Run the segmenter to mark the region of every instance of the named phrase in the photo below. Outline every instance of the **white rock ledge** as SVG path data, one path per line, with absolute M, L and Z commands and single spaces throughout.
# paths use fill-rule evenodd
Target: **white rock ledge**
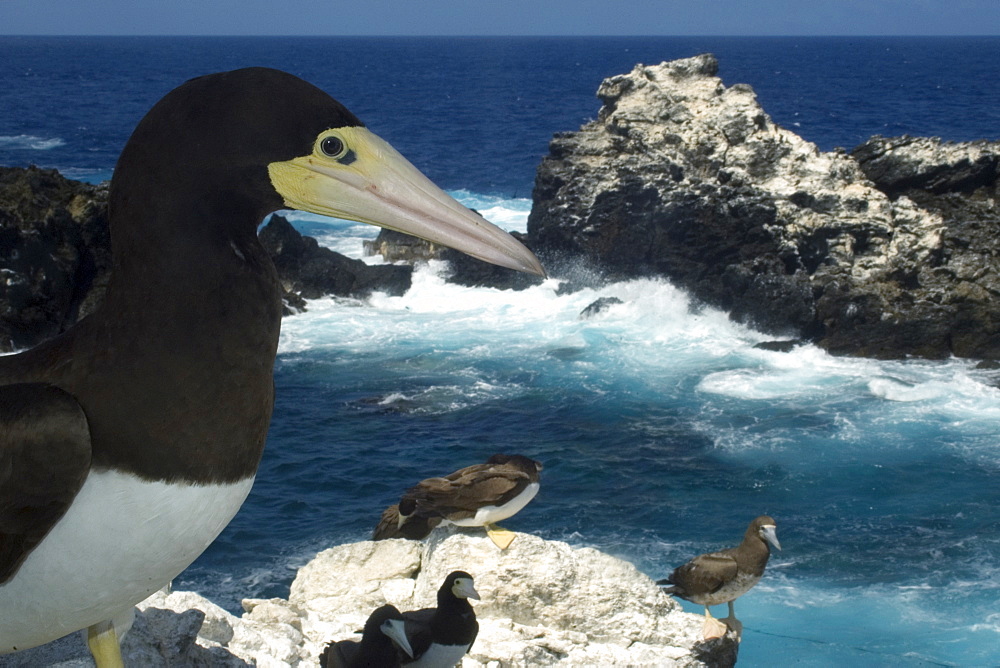
M 239 618 L 192 592 L 157 593 L 139 605 L 136 621 L 123 646 L 127 666 L 260 666 L 265 668 L 315 666 L 325 643 L 355 636 L 372 609 L 388 602 L 403 610 L 434 606 L 437 588 L 451 570 L 465 570 L 474 576 L 482 601 L 473 602 L 481 628 L 476 642 L 462 664 L 463 668 L 521 666 L 732 666 L 739 646 L 733 634 L 708 642 L 701 640 L 702 616 L 683 612 L 678 604 L 631 564 L 597 551 L 520 533 L 509 549 L 502 552 L 479 530 L 438 531 L 426 542 L 399 540 L 354 543 L 324 550 L 298 572 L 288 599 L 244 600 L 245 614 Z M 78 633 L 44 647 L 0 659 L 0 666 L 92 666 Z

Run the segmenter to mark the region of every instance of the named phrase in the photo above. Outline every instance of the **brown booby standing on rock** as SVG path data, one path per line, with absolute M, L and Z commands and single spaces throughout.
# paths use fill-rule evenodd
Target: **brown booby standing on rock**
M 413 651 L 406 636 L 404 618 L 396 607 L 388 604 L 376 609 L 369 617 L 364 626 L 360 643 L 348 639 L 328 644 L 320 658 L 320 668 L 396 668 L 401 665 L 402 657 L 413 658 Z
M 241 506 L 254 481 L 273 407 L 273 369 L 281 318 L 281 290 L 274 268 L 255 232 L 264 217 L 277 209 L 292 208 L 379 225 L 419 236 L 502 266 L 544 275 L 536 258 L 517 241 L 449 197 L 328 94 L 290 74 L 266 68 L 252 68 L 195 78 L 167 94 L 139 123 L 120 156 L 110 188 L 109 209 L 114 265 L 103 307 L 61 335 L 20 354 L 0 358 L 0 654 L 35 646 L 84 628 L 98 667 L 120 666 L 119 631 L 130 623 L 133 606 L 177 576 L 214 540 Z
M 706 639 L 722 637 L 730 624 L 740 635 L 742 626 L 735 616 L 733 601 L 754 587 L 762 576 L 770 556 L 769 544 L 780 550 L 780 545 L 777 538 L 775 521 L 770 516 L 759 516 L 750 523 L 739 546 L 716 552 L 699 555 L 675 569 L 669 577 L 656 583 L 662 585 L 673 585 L 663 588 L 664 592 L 704 606 L 706 618 L 703 633 Z M 728 603 L 728 617 L 720 621 L 712 617 L 708 606 Z
M 514 533 L 498 527 L 496 523 L 515 515 L 533 499 L 539 490 L 539 474 L 543 467 L 540 462 L 521 455 L 495 454 L 486 463 L 468 466 L 446 476 L 425 479 L 405 492 L 398 505 L 387 508 L 373 535 L 374 540 L 396 537 L 419 539 L 425 537 L 438 524 L 468 527 L 484 526 L 489 536 L 498 547 L 505 549 L 514 539 Z M 393 513 L 397 518 L 396 527 L 390 525 Z
M 468 599 L 481 599 L 475 588 L 472 576 L 462 571 L 454 571 L 448 575 L 437 594 L 437 607 L 403 613 L 404 627 L 408 641 L 413 651 L 413 660 L 408 662 L 404 660 L 402 665 L 411 668 L 452 668 L 460 663 L 476 639 L 479 627 L 474 610 Z

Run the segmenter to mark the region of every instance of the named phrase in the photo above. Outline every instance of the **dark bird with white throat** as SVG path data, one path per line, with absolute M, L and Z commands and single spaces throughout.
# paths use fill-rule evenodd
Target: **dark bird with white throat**
M 770 546 L 781 549 L 776 533 L 776 523 L 770 516 L 759 516 L 750 523 L 741 542 L 737 547 L 700 555 L 675 569 L 669 577 L 656 583 L 664 586 L 664 592 L 704 606 L 706 618 L 703 631 L 704 638 L 709 639 L 724 636 L 730 625 L 740 634 L 743 626 L 735 617 L 733 601 L 746 593 L 760 581 L 770 556 Z M 723 604 L 728 603 L 728 617 L 719 620 L 712 617 L 708 606 Z
M 133 606 L 171 581 L 203 552 L 238 511 L 254 482 L 274 404 L 273 370 L 282 311 L 282 292 L 274 267 L 256 235 L 264 217 L 287 207 L 403 231 L 509 268 L 545 275 L 535 256 L 520 243 L 444 193 L 341 104 L 316 87 L 292 75 L 268 68 L 249 68 L 194 78 L 170 92 L 139 122 L 119 158 L 110 187 L 109 208 L 113 255 L 112 275 L 103 306 L 64 333 L 29 350 L 0 358 L 0 654 L 36 646 L 83 628 L 99 668 L 120 666 L 120 634 L 130 623 Z
M 401 666 L 403 658 L 413 658 L 413 652 L 405 633 L 405 624 L 402 614 L 396 607 L 387 604 L 378 608 L 370 614 L 364 626 L 360 642 L 345 640 L 329 643 L 320 657 L 320 668 L 396 668 Z
M 461 662 L 472 646 L 478 634 L 479 625 L 469 599 L 480 600 L 472 576 L 463 571 L 454 571 L 448 575 L 437 593 L 437 607 L 403 613 L 404 627 L 408 641 L 413 651 L 413 659 L 401 665 L 412 668 L 452 668 Z

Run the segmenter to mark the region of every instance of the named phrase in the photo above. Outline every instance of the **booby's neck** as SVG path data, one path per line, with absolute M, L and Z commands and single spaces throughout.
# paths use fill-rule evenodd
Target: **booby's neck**
M 762 575 L 770 556 L 770 545 L 758 535 L 756 527 L 751 527 L 747 531 L 737 550 L 739 554 L 738 560 L 741 567 L 747 569 L 757 576 Z
M 281 292 L 274 267 L 255 235 L 261 212 L 234 199 L 228 211 L 219 199 L 140 197 L 113 190 L 111 215 L 115 262 L 106 298 L 99 310 L 62 342 L 64 363 L 43 379 L 70 391 L 83 406 L 92 432 L 94 467 L 118 470 L 151 480 L 231 483 L 253 476 L 259 462 L 273 406 L 273 366 L 280 328 Z M 176 202 L 200 202 L 190 210 L 183 210 Z

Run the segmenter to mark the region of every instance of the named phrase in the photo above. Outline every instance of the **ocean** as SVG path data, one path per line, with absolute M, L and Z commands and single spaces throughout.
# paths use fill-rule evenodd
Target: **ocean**
M 545 463 L 540 494 L 507 527 L 622 556 L 656 579 L 697 553 L 736 544 L 754 515 L 774 515 L 783 551 L 774 554 L 761 584 L 735 604 L 745 627 L 739 663 L 746 666 L 998 666 L 1000 658 L 1000 375 L 964 359 L 886 361 L 833 357 L 810 345 L 782 353 L 753 348 L 769 338 L 699 304 L 664 280 L 637 280 L 561 295 L 556 277 L 521 293 L 446 284 L 440 263 L 419 268 L 409 293 L 364 300 L 321 299 L 284 321 L 276 369 L 277 403 L 259 478 L 241 514 L 173 586 L 198 591 L 237 613 L 241 598 L 285 596 L 296 569 L 325 547 L 367 538 L 382 509 L 414 482 L 505 452 L 526 454 Z M 575 130 L 600 109 L 594 94 L 602 79 L 647 64 L 709 52 L 716 54 L 725 84 L 749 83 L 773 120 L 827 150 L 852 147 L 873 135 L 933 135 L 952 140 L 1000 139 L 1000 38 L 136 38 L 0 37 L 0 164 L 54 167 L 71 177 L 96 182 L 110 177 L 118 153 L 141 115 L 169 89 L 198 74 L 250 65 L 276 66 L 308 79 L 334 95 L 440 185 L 505 229 L 525 231 L 535 170 L 554 132 Z M 374 228 L 292 212 L 293 224 L 338 251 L 357 258 Z M 579 312 L 601 296 L 623 301 L 590 320 Z

